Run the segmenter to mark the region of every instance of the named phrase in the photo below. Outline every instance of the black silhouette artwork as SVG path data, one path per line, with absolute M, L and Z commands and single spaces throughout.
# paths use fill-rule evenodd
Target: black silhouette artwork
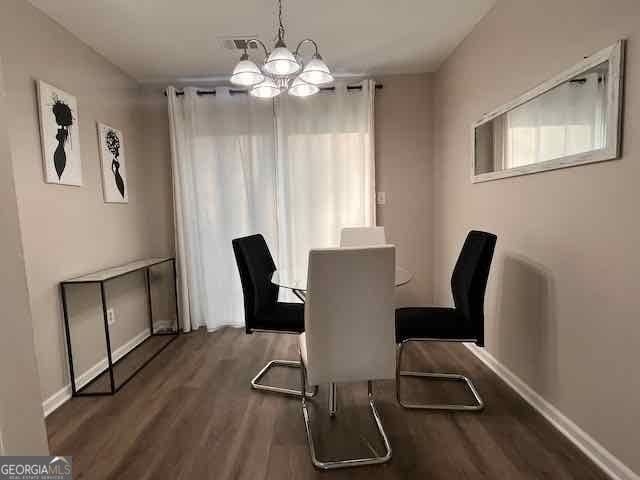
M 111 170 L 113 174 L 117 188 L 124 200 L 125 197 L 125 186 L 124 181 L 120 173 L 120 163 L 119 161 L 121 144 L 117 132 L 111 129 L 109 129 L 106 133 L 105 139 L 106 147 L 113 156 L 111 167 Z
M 76 98 L 72 95 L 42 81 L 38 80 L 36 83 L 38 100 L 38 109 L 40 124 L 40 134 L 42 153 L 44 181 L 52 184 L 82 186 L 81 146 L 79 141 L 79 124 L 77 102 Z
M 72 149 L 70 129 L 73 124 L 73 113 L 70 107 L 62 100 L 58 96 L 54 94 L 53 99 L 52 112 L 55 117 L 56 124 L 59 126 L 56 135 L 56 139 L 58 143 L 53 155 L 54 167 L 60 182 L 67 164 L 67 155 L 65 150 L 65 146 L 69 141 L 69 147 Z

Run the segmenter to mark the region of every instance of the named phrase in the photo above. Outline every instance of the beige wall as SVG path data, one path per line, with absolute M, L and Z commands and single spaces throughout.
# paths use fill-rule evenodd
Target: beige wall
M 3 270 L 0 279 L 0 367 L 0 455 L 43 455 L 48 453 L 48 449 L 40 399 L 40 389 L 34 349 L 32 324 L 18 218 L 17 203 L 15 194 L 11 156 L 7 131 L 7 125 L 10 115 L 6 106 L 2 78 L 2 64 L 0 60 L 0 206 L 0 264 Z
M 174 247 L 173 226 L 173 211 L 170 161 L 170 147 L 167 100 L 158 88 L 142 87 L 140 100 L 144 111 L 143 130 L 143 144 L 144 154 L 149 167 L 145 174 L 147 193 L 146 198 L 148 210 L 156 213 L 148 217 L 150 223 L 149 227 L 152 232 L 170 232 L 170 237 L 153 235 L 151 240 L 153 251 L 166 251 L 168 244 L 172 252 Z
M 0 8 L 0 53 L 5 59 L 5 76 L 11 120 L 9 125 L 24 251 L 43 400 L 61 389 L 68 381 L 58 284 L 63 279 L 147 256 L 171 253 L 171 234 L 166 157 L 158 157 L 147 142 L 145 127 L 148 114 L 145 101 L 138 84 L 24 0 L 4 0 Z M 77 97 L 84 186 L 78 187 L 45 184 L 43 180 L 35 84 L 35 79 L 42 79 Z M 130 202 L 126 205 L 108 205 L 103 202 L 95 121 L 104 122 L 122 130 L 125 141 Z M 147 311 L 144 301 L 144 284 L 140 277 L 132 277 L 109 287 L 107 293 L 113 301 L 118 322 L 112 327 L 115 348 L 147 326 Z M 78 327 L 74 342 L 80 371 L 97 360 L 96 346 L 102 341 L 96 288 L 84 288 L 86 302 L 72 306 L 72 328 Z
M 432 302 L 433 204 L 432 169 L 432 108 L 433 88 L 431 74 L 417 75 L 401 75 L 378 78 L 378 82 L 383 84 L 383 89 L 377 92 L 375 106 L 376 160 L 376 190 L 386 192 L 386 205 L 377 207 L 378 224 L 385 226 L 388 240 L 397 245 L 397 262 L 414 272 L 414 278 L 410 283 L 398 289 L 396 301 L 398 305 L 405 306 L 428 304 Z
M 435 203 L 435 289 L 437 302 L 450 302 L 449 275 L 467 231 L 475 227 L 497 233 L 498 244 L 487 295 L 487 348 L 500 361 L 635 471 L 640 473 L 640 407 L 640 389 L 636 370 L 640 345 L 640 298 L 638 294 L 640 227 L 638 220 L 640 165 L 640 49 L 640 3 L 636 0 L 501 0 L 443 65 L 436 77 Z M 624 144 L 621 160 L 472 185 L 469 179 L 471 157 L 470 125 L 484 114 L 593 53 L 624 37 L 628 38 Z

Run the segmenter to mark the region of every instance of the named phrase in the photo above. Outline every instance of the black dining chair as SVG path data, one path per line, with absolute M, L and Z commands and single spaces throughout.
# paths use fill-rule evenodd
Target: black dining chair
M 271 282 L 271 277 L 276 267 L 265 240 L 261 233 L 240 238 L 233 239 L 232 244 L 241 281 L 244 299 L 245 323 L 246 333 L 262 332 L 286 334 L 299 334 L 304 332 L 304 303 L 294 303 L 278 302 L 279 287 Z M 274 392 L 301 397 L 301 390 L 285 388 L 261 384 L 260 380 L 266 375 L 270 368 L 277 366 L 297 368 L 301 367 L 300 361 L 280 360 L 272 360 L 265 365 L 251 381 L 252 389 Z M 307 391 L 307 396 L 314 396 Z
M 451 280 L 451 286 L 455 307 L 413 307 L 396 309 L 396 339 L 398 346 L 396 385 L 396 394 L 398 402 L 401 406 L 412 409 L 447 410 L 458 410 L 475 411 L 483 409 L 484 404 L 471 380 L 463 375 L 455 374 L 403 371 L 401 367 L 403 348 L 410 342 L 430 341 L 435 342 L 473 342 L 480 346 L 484 346 L 484 300 L 486 287 L 497 238 L 494 234 L 475 230 L 469 232 L 454 269 Z M 407 403 L 402 400 L 400 392 L 400 377 L 418 377 L 433 380 L 465 381 L 475 398 L 475 405 L 450 404 L 429 404 Z

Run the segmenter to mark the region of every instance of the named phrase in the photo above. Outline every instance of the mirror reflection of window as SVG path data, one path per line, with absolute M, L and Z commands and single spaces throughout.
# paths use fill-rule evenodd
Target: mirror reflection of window
M 569 80 L 479 127 L 476 133 L 476 174 L 502 170 L 519 167 L 563 157 L 605 148 L 607 133 L 607 85 L 608 61 Z
M 606 70 L 589 72 L 567 82 L 500 117 L 501 128 L 495 129 L 501 155 L 495 157 L 502 160 L 502 168 L 511 168 L 604 148 L 606 136 Z

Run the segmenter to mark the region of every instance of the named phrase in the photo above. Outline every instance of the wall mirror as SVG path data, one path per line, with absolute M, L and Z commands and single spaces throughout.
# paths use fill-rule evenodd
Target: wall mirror
M 579 63 L 507 104 L 487 114 L 473 125 L 473 151 L 472 182 L 479 182 L 619 158 L 620 152 L 624 46 L 624 40 L 586 58 Z

